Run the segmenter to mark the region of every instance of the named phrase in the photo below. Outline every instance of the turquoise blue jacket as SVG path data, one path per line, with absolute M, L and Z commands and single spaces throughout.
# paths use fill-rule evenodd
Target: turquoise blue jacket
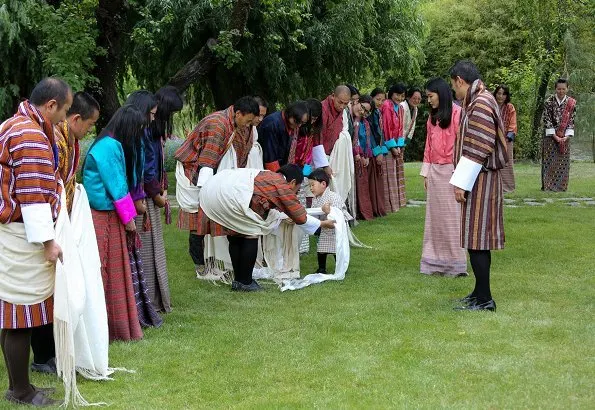
M 126 175 L 126 168 L 124 154 L 122 146 L 118 141 L 110 137 L 104 137 L 92 146 L 87 155 L 83 172 L 83 184 L 87 193 L 91 208 L 97 210 L 115 210 L 114 202 L 124 198 L 129 192 Z

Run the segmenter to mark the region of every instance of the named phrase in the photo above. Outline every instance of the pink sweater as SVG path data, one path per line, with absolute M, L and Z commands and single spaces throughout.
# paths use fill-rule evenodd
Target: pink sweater
M 427 132 L 422 171 L 422 175 L 424 175 L 423 168 L 429 168 L 429 164 L 449 164 L 453 163 L 453 153 L 456 136 L 459 129 L 461 114 L 461 108 L 453 103 L 451 121 L 449 128 L 443 129 L 437 124 L 433 126 L 429 117 L 427 123 Z

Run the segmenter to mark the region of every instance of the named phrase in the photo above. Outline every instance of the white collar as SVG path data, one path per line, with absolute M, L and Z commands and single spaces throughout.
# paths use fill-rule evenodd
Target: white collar
M 568 97 L 568 95 L 564 95 L 566 96 L 561 100 L 559 100 L 557 95 L 556 93 L 555 98 L 557 102 L 559 106 L 560 105 L 566 101 Z

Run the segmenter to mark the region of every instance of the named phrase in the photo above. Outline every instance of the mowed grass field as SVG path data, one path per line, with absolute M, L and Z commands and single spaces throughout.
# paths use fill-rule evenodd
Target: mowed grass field
M 425 408 L 497 409 L 516 408 L 595 408 L 595 327 L 594 322 L 595 258 L 595 207 L 586 199 L 595 197 L 595 163 L 573 163 L 568 193 L 541 193 L 539 165 L 516 164 L 517 191 L 507 196 L 512 207 L 505 208 L 506 249 L 492 253 L 492 291 L 498 307 L 497 313 L 453 311 L 454 301 L 473 289 L 473 276 L 454 279 L 419 274 L 425 207 L 409 206 L 385 218 L 359 224 L 353 232 L 374 249 L 354 249 L 345 281 L 329 282 L 293 292 L 282 293 L 272 284 L 258 294 L 233 294 L 228 287 L 197 280 L 187 249 L 187 234 L 170 225 L 165 234 L 173 309 L 160 329 L 147 329 L 143 341 L 110 345 L 110 365 L 137 370 L 134 374 L 118 372 L 110 382 L 93 382 L 79 378 L 79 388 L 87 400 L 108 402 L 113 409 L 274 408 Z M 425 199 L 418 163 L 406 164 L 408 199 Z M 316 269 L 315 250 L 303 259 L 302 272 L 309 273 Z M 59 385 L 54 377 L 33 375 L 35 385 Z M 4 367 L 0 371 L 0 385 L 8 386 Z M 533 199 L 543 205 L 527 206 L 524 199 Z

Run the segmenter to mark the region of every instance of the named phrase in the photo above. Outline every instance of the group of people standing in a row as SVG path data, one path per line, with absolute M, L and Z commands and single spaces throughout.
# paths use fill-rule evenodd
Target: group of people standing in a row
M 100 335 L 87 346 L 74 346 L 77 355 L 99 351 L 103 370 L 80 368 L 77 356 L 76 369 L 96 379 L 107 377 L 107 342 L 115 340 L 133 340 L 143 338 L 142 327 L 162 325 L 159 313 L 171 310 L 160 209 L 164 208 L 168 214 L 167 181 L 164 165 L 164 140 L 171 133 L 173 113 L 182 109 L 182 99 L 174 87 L 164 87 L 154 95 L 147 91 L 135 91 L 98 134 L 82 164 L 82 184 L 77 184 L 76 175 L 80 160 L 79 142 L 99 118 L 100 106 L 87 92 L 73 92 L 68 84 L 57 78 L 46 78 L 36 85 L 29 99 L 21 103 L 16 114 L 0 125 L 0 187 L 0 312 L 1 342 L 10 382 L 6 398 L 12 402 L 43 406 L 56 403 L 49 397 L 54 390 L 38 388 L 30 384 L 28 374 L 30 346 L 34 354 L 31 370 L 47 373 L 57 373 L 53 325 L 54 319 L 54 278 L 58 276 L 57 263 L 61 268 L 74 266 L 72 260 L 87 255 L 89 259 L 76 261 L 83 270 L 95 266 L 100 287 L 86 287 L 83 310 L 88 328 L 99 327 L 105 321 L 105 335 Z M 69 238 L 85 238 L 84 243 L 64 243 L 64 229 L 71 230 Z M 66 290 L 62 297 L 73 297 L 68 291 L 81 292 L 79 288 Z M 82 272 L 66 272 L 66 275 L 82 275 Z M 75 352 L 62 352 L 62 356 Z
M 34 352 L 33 370 L 55 372 L 53 330 L 53 277 L 64 246 L 57 241 L 55 224 L 61 212 L 78 219 L 77 194 L 87 197 L 92 220 L 83 222 L 94 227 L 103 290 L 109 333 L 109 340 L 134 340 L 142 337 L 142 327 L 161 325 L 159 313 L 171 310 L 160 209 L 165 209 L 167 223 L 170 219 L 165 168 L 164 142 L 171 133 L 173 114 L 182 109 L 183 101 L 174 87 L 165 87 L 153 94 L 147 91 L 134 91 L 93 142 L 82 165 L 82 186 L 75 182 L 80 160 L 79 141 L 98 120 L 100 108 L 96 100 L 85 92 L 74 93 L 64 81 L 47 77 L 34 88 L 30 99 L 20 103 L 17 114 L 0 125 L 0 310 L 1 344 L 9 376 L 8 401 L 38 405 L 52 404 L 48 391 L 30 385 L 28 373 L 30 346 Z M 387 91 L 376 89 L 369 95 L 362 95 L 354 86 L 340 85 L 325 100 L 307 99 L 267 115 L 267 104 L 261 97 L 245 96 L 228 108 L 205 117 L 176 152 L 176 194 L 180 207 L 178 226 L 190 231 L 189 249 L 199 277 L 210 259 L 229 259 L 234 273 L 233 291 L 262 290 L 251 277 L 259 251 L 259 237 L 271 231 L 273 210 L 283 212 L 288 220 L 310 234 L 319 234 L 318 273 L 325 273 L 327 255 L 334 253 L 333 221 L 325 218 L 333 205 L 360 219 L 381 217 L 406 205 L 403 152 L 413 135 L 422 90 L 397 84 Z M 516 116 L 507 87 L 499 86 L 493 94 L 487 91 L 473 62 L 460 60 L 450 71 L 451 85 L 437 77 L 427 82 L 424 90 L 431 108 L 421 174 L 428 193 L 421 273 L 455 276 L 466 275 L 466 248 L 476 279 L 475 290 L 461 300 L 461 310 L 496 310 L 489 283 L 491 250 L 504 248 L 503 186 L 514 190 L 514 176 L 505 174 L 512 161 L 511 145 L 516 133 Z M 545 111 L 544 189 L 566 189 L 567 179 L 568 138 L 572 135 L 575 101 L 566 96 L 567 82 L 560 79 Z M 227 237 L 225 258 L 205 241 L 208 237 Z M 322 208 L 322 218 L 313 218 L 306 209 L 313 204 Z M 222 201 L 211 201 L 202 190 L 221 193 Z
M 292 103 L 284 109 L 265 116 L 267 105 L 260 97 L 244 97 L 228 109 L 208 115 L 188 137 L 178 151 L 177 194 L 180 207 L 179 227 L 190 231 L 190 249 L 199 277 L 203 274 L 210 255 L 203 243 L 208 236 L 228 236 L 229 252 L 235 276 L 231 289 L 249 291 L 261 290 L 251 274 L 258 254 L 258 235 L 241 234 L 234 228 L 240 212 L 223 203 L 217 205 L 220 209 L 209 209 L 211 205 L 201 204 L 200 190 L 222 169 L 259 168 L 263 177 L 279 172 L 296 193 L 285 192 L 287 201 L 276 201 L 277 189 L 259 192 L 256 178 L 250 207 L 266 220 L 270 209 L 277 208 L 291 216 L 290 205 L 307 208 L 309 196 L 316 204 L 320 193 L 311 192 L 304 178 L 328 185 L 352 216 L 364 219 L 383 216 L 406 205 L 403 160 L 403 151 L 414 132 L 418 105 L 422 98 L 422 90 L 398 84 L 389 88 L 388 93 L 376 88 L 370 95 L 363 95 L 352 85 L 340 85 L 324 100 L 309 99 Z M 453 102 L 451 87 L 440 78 L 430 80 L 425 88 L 431 108 L 422 173 L 429 194 L 421 271 L 430 274 L 438 272 L 451 276 L 466 275 L 466 258 L 462 248 L 469 249 L 475 274 L 482 277 L 465 308 L 494 310 L 495 306 L 489 291 L 489 249 L 501 249 L 504 244 L 501 171 L 508 162 L 506 134 L 511 141 L 516 133 L 514 109 L 509 103 L 508 90 L 500 87 L 496 92 L 501 104 L 485 88 L 474 65 L 465 60 L 452 67 L 453 88 L 462 107 Z M 330 253 L 325 241 L 318 241 L 318 273 L 326 273 L 326 255 Z M 287 166 L 297 166 L 302 175 L 289 175 Z M 505 134 L 500 111 L 509 113 Z M 320 177 L 322 170 L 331 178 L 323 182 Z M 463 190 L 455 198 L 453 185 Z M 296 224 L 303 225 L 308 221 L 303 218 Z M 236 251 L 235 246 L 250 251 Z

